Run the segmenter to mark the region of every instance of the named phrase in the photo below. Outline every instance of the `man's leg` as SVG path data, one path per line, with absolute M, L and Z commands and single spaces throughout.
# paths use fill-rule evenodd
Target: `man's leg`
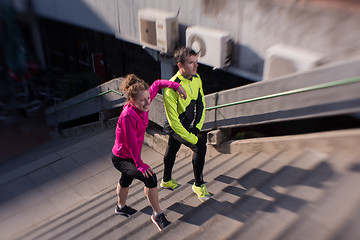
M 194 151 L 192 159 L 193 169 L 194 173 L 195 183 L 196 186 L 200 186 L 205 183 L 204 182 L 203 177 L 203 172 L 205 161 L 206 149 L 207 151 L 206 142 L 206 134 L 205 136 L 205 140 L 203 134 L 199 134 L 197 135 L 199 139 L 198 143 L 191 148 Z
M 206 201 L 211 198 L 211 197 L 206 188 L 204 184 L 203 175 L 203 170 L 205 161 L 206 149 L 206 135 L 199 134 L 197 135 L 199 139 L 197 144 L 192 144 L 182 139 L 178 134 L 174 133 L 173 138 L 178 141 L 190 148 L 191 148 L 193 152 L 193 156 L 192 161 L 195 181 L 193 187 L 192 185 L 192 189 L 197 196 L 200 201 Z
M 172 171 L 177 153 L 181 145 L 181 143 L 174 138 L 173 139 L 173 134 L 170 134 L 166 151 L 164 157 L 164 168 L 163 181 L 166 182 L 170 181 L 172 178 Z
M 202 185 L 204 183 L 203 178 L 203 170 L 205 161 L 206 149 L 206 134 L 205 136 L 202 134 L 198 134 L 199 140 L 197 144 L 192 144 L 188 142 L 175 133 L 171 134 L 172 141 L 175 141 L 180 143 L 180 145 L 183 144 L 190 148 L 193 152 L 192 162 L 193 166 L 194 175 L 195 181 L 195 185 L 198 186 Z M 170 142 L 170 137 L 169 140 Z

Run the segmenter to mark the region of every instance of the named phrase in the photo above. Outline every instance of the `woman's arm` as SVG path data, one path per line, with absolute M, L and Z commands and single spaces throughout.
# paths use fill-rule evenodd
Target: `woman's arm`
M 126 115 L 123 119 L 123 127 L 125 135 L 127 146 L 132 157 L 135 163 L 137 169 L 143 173 L 145 173 L 149 167 L 149 165 L 148 165 L 142 161 L 141 156 L 141 150 L 142 146 L 139 143 L 137 136 L 137 132 L 136 119 L 132 118 L 130 115 Z
M 180 83 L 175 82 L 167 80 L 156 80 L 150 87 L 149 89 L 150 97 L 151 102 L 155 97 L 159 90 L 163 88 L 171 88 L 178 92 L 178 93 L 184 100 L 187 97 L 185 89 L 182 87 Z

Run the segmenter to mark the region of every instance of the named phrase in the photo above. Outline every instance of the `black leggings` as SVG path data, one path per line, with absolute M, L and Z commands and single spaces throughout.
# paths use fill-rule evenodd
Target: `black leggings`
M 121 187 L 126 188 L 130 186 L 134 178 L 139 180 L 143 182 L 147 188 L 156 188 L 157 186 L 157 180 L 155 172 L 152 176 L 151 176 L 147 178 L 142 174 L 142 172 L 137 169 L 133 160 L 134 159 L 126 159 L 120 158 L 114 155 L 112 155 L 112 162 L 115 168 L 121 172 L 122 174 L 119 183 Z
M 190 148 L 193 152 L 192 160 L 195 183 L 196 186 L 199 186 L 204 183 L 203 176 L 203 170 L 205 161 L 206 149 L 206 134 L 198 134 L 199 139 L 197 144 L 192 144 L 186 141 L 173 131 L 169 136 L 167 148 L 164 157 L 164 170 L 163 181 L 167 181 L 171 180 L 172 176 L 172 169 L 174 165 L 176 154 L 180 148 L 182 143 L 183 144 Z

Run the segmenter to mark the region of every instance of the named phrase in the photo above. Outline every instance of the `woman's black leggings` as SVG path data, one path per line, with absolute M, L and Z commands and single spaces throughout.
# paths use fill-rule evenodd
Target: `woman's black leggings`
M 112 155 L 112 160 L 114 167 L 122 173 L 120 178 L 119 183 L 121 187 L 126 188 L 130 186 L 134 178 L 139 180 L 143 182 L 147 188 L 153 188 L 157 187 L 157 180 L 155 172 L 152 176 L 151 176 L 147 178 L 137 169 L 133 160 L 134 159 L 126 159 L 120 158 L 114 155 Z
M 169 136 L 167 148 L 164 157 L 164 170 L 163 181 L 167 181 L 171 180 L 172 176 L 172 171 L 177 153 L 181 146 L 183 144 L 190 148 L 193 152 L 192 162 L 193 166 L 194 175 L 195 181 L 195 186 L 199 186 L 204 183 L 203 176 L 203 170 L 205 161 L 206 149 L 206 134 L 198 134 L 199 139 L 197 144 L 192 144 L 186 141 L 173 131 Z

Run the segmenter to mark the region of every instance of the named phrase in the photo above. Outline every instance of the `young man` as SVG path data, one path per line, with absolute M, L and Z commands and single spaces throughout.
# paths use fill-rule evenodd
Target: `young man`
M 205 114 L 205 104 L 201 78 L 197 73 L 198 61 L 197 53 L 190 48 L 183 48 L 177 50 L 174 57 L 178 67 L 178 71 L 170 80 L 181 84 L 185 90 L 187 95 L 187 100 L 180 99 L 174 90 L 169 88 L 165 88 L 163 97 L 167 120 L 164 126 L 165 131 L 169 134 L 169 139 L 168 144 L 164 158 L 164 174 L 160 186 L 164 188 L 172 189 L 176 189 L 179 185 L 176 180 L 172 179 L 172 171 L 177 153 L 181 145 L 183 144 L 190 148 L 193 152 L 192 161 L 195 181 L 192 187 L 193 190 L 201 201 L 205 201 L 209 199 L 210 195 L 205 187 L 203 177 L 203 172 L 206 150 L 206 136 L 199 134 L 203 126 Z

